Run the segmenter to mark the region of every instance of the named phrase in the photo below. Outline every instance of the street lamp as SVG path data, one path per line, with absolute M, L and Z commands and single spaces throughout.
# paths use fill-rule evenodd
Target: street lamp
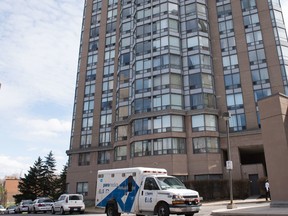
M 233 202 L 233 189 L 232 176 L 233 164 L 231 158 L 231 148 L 230 144 L 229 129 L 229 119 L 231 118 L 231 114 L 229 111 L 222 113 L 222 116 L 226 123 L 227 141 L 228 160 L 227 162 L 226 160 L 226 169 L 228 170 L 229 178 L 229 184 L 230 198 L 230 202 L 227 206 L 227 209 L 231 209 L 236 208 L 235 204 Z

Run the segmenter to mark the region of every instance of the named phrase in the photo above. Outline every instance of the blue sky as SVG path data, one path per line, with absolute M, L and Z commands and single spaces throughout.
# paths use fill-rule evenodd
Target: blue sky
M 0 0 L 0 81 L 1 85 L 0 94 L 0 179 L 8 175 L 23 176 L 39 156 L 43 158 L 52 150 L 57 162 L 59 172 L 67 161 L 66 151 L 69 147 L 72 112 L 73 107 L 78 55 L 84 0 Z M 287 27 L 288 25 L 288 1 L 282 0 L 282 5 Z
M 83 0 L 1 0 L 0 5 L 0 81 L 1 85 L 0 98 L 0 179 L 7 175 L 23 175 L 39 156 L 43 158 L 52 150 L 57 162 L 57 167 L 60 171 L 67 160 L 65 152 L 69 147 L 70 133 L 77 67 L 77 63 L 84 3 Z

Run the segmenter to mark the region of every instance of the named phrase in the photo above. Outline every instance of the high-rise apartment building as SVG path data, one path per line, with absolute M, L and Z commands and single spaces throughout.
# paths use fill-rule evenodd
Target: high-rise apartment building
M 226 164 L 227 156 L 227 136 L 226 123 L 222 116 L 227 110 L 231 115 L 229 127 L 234 179 L 251 179 L 252 193 L 257 193 L 256 180 L 267 175 L 264 154 L 260 120 L 257 101 L 262 98 L 278 92 L 288 93 L 287 77 L 288 53 L 287 37 L 281 10 L 280 0 L 89 0 L 85 2 L 77 78 L 70 149 L 66 152 L 70 157 L 67 177 L 68 191 L 85 194 L 87 201 L 95 198 L 97 170 L 101 169 L 140 166 L 166 168 L 169 174 L 177 176 L 183 180 L 220 179 L 227 178 Z

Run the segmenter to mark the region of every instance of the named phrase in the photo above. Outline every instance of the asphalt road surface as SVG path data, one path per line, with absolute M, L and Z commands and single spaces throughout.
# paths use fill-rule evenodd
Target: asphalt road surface
M 212 203 L 214 204 L 204 203 L 201 207 L 201 208 L 200 212 L 195 214 L 194 216 L 210 216 L 211 212 L 215 210 L 224 209 L 226 209 L 227 204 L 219 202 L 220 203 Z M 14 214 L 12 215 L 19 216 L 23 216 L 27 215 L 36 216 L 51 216 L 53 215 L 49 212 L 47 213 L 39 213 L 35 214 L 31 213 L 31 214 L 26 213 L 18 214 Z M 93 216 L 106 216 L 106 214 L 94 213 L 91 212 L 91 213 L 86 212 L 85 214 L 71 213 L 73 214 L 64 214 L 67 215 L 75 216 L 77 215 L 86 216 L 84 215 Z M 260 205 L 262 205 L 259 203 L 243 203 L 239 204 L 235 204 L 238 208 L 255 206 Z M 122 216 L 134 216 L 134 214 L 122 214 Z M 54 214 L 56 215 L 56 216 L 61 214 L 58 213 Z M 172 215 L 175 216 L 177 215 Z

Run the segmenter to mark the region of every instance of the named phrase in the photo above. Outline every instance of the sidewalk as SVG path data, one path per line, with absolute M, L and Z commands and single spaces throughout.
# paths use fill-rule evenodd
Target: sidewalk
M 270 207 L 270 202 L 268 202 L 264 199 L 250 198 L 251 199 L 241 200 L 237 200 L 234 202 L 237 208 L 233 209 L 229 209 L 225 208 L 226 209 L 220 209 L 213 211 L 212 211 L 211 215 L 214 216 L 288 216 L 288 208 L 282 207 L 276 208 Z M 241 207 L 240 204 L 244 204 L 242 203 L 251 203 L 251 206 L 247 207 Z M 226 201 L 228 205 L 229 202 Z M 238 207 L 237 204 L 239 204 L 240 205 Z
M 270 202 L 267 202 L 264 198 L 260 199 L 252 197 L 244 200 L 234 200 L 236 207 L 235 209 L 229 209 L 225 208 L 229 201 L 219 201 L 213 202 L 203 203 L 203 205 L 210 206 L 216 205 L 223 204 L 224 208 L 219 209 L 212 211 L 211 216 L 288 216 L 288 208 L 282 207 L 284 208 L 271 208 L 270 206 Z M 90 207 L 86 208 L 85 212 L 89 214 L 105 214 L 104 209 L 97 208 L 93 207 Z M 241 204 L 250 204 L 249 207 L 245 206 L 246 207 L 241 206 Z M 197 214 L 194 215 L 197 216 Z

